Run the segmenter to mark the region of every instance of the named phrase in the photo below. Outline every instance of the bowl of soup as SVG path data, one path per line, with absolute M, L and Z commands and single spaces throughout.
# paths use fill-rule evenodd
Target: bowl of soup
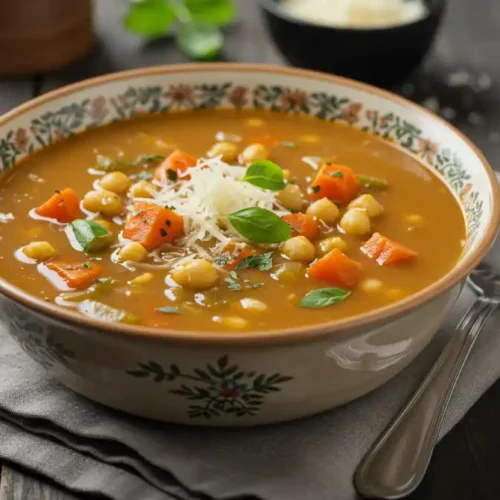
M 136 415 L 173 422 L 203 425 L 253 425 L 288 420 L 324 411 L 354 399 L 383 384 L 410 363 L 432 339 L 455 300 L 467 275 L 485 254 L 495 237 L 499 221 L 498 192 L 495 176 L 480 152 L 462 135 L 434 114 L 397 96 L 357 82 L 313 72 L 258 65 L 198 64 L 142 69 L 104 76 L 57 90 L 11 111 L 0 119 L 0 241 L 0 309 L 3 322 L 24 351 L 64 385 L 93 400 Z

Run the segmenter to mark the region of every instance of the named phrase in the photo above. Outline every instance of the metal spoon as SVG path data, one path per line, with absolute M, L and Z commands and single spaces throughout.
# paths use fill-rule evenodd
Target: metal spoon
M 471 272 L 467 282 L 479 296 L 462 319 L 456 331 L 429 373 L 405 406 L 380 437 L 359 465 L 354 477 L 355 486 L 360 494 L 369 498 L 398 499 L 411 493 L 420 483 L 427 469 L 442 424 L 443 418 L 455 386 L 475 342 L 487 319 L 500 306 L 500 278 L 489 265 L 483 263 Z

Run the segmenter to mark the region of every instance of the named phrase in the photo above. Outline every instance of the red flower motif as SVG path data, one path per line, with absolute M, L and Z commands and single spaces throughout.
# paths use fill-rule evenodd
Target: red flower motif
M 241 86 L 237 86 L 229 93 L 228 98 L 229 102 L 235 107 L 238 108 L 242 107 L 246 104 L 247 100 L 246 96 L 249 88 Z
M 463 201 L 464 201 L 467 195 L 468 195 L 472 188 L 472 184 L 471 183 L 467 183 L 462 190 L 459 195 L 460 199 Z
M 359 114 L 362 108 L 362 104 L 358 102 L 354 102 L 346 106 L 342 109 L 342 118 L 349 123 L 353 124 L 359 121 Z
M 365 113 L 365 115 L 368 120 L 372 120 L 374 117 L 376 113 L 374 110 L 367 110 Z
M 183 84 L 176 85 L 169 85 L 169 95 L 174 105 L 182 106 L 182 105 L 186 104 L 194 106 L 193 92 L 193 88 L 191 86 Z
M 292 109 L 296 109 L 300 108 L 302 104 L 306 101 L 308 96 L 307 93 L 298 89 L 294 90 L 286 88 L 283 96 L 283 104 L 285 108 Z
M 419 152 L 423 159 L 424 159 L 430 163 L 434 162 L 434 157 L 438 150 L 438 145 L 432 141 L 420 138 L 419 141 Z
M 59 140 L 65 137 L 65 136 L 61 129 L 56 129 L 53 134 L 54 141 L 55 140 Z
M 91 103 L 90 114 L 93 119 L 97 121 L 102 121 L 108 113 L 109 111 L 106 104 L 106 98 L 103 96 L 97 96 Z
M 29 144 L 29 138 L 28 140 L 27 130 L 23 128 L 19 128 L 16 132 L 14 136 L 13 141 L 14 145 L 20 150 L 25 152 Z

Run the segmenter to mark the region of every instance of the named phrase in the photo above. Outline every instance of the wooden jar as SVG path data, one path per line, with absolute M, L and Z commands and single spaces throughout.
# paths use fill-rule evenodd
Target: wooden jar
M 49 71 L 74 61 L 84 56 L 90 49 L 94 41 L 92 18 L 92 0 L 0 0 L 0 75 L 23 75 Z

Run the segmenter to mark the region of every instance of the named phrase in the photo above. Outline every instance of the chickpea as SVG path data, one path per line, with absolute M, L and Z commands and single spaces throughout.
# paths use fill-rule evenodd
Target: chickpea
M 128 284 L 134 286 L 142 286 L 146 285 L 152 281 L 154 277 L 154 275 L 153 274 L 148 272 L 149 273 L 144 273 L 129 281 Z
M 369 217 L 377 217 L 383 213 L 383 207 L 372 195 L 368 194 L 364 194 L 353 200 L 348 206 L 348 209 L 357 208 L 364 209 Z
M 384 286 L 382 281 L 381 281 L 377 279 L 366 279 L 360 283 L 359 286 L 362 291 L 369 293 L 373 293 L 380 292 Z
M 122 210 L 122 202 L 120 197 L 115 192 L 104 190 L 102 191 L 90 191 L 84 196 L 83 203 L 84 208 L 92 212 L 99 212 L 110 217 L 118 215 Z
M 100 225 L 109 233 L 111 232 L 111 224 L 110 222 L 103 219 L 95 219 L 94 221 Z
M 289 182 L 294 180 L 295 178 L 295 177 L 289 169 L 283 169 L 283 176 L 285 180 Z
M 229 163 L 237 162 L 238 156 L 238 148 L 236 144 L 229 142 L 217 142 L 211 147 L 207 153 L 208 157 L 212 158 L 216 157 L 221 156 L 222 161 Z
M 157 190 L 157 187 L 153 184 L 145 180 L 141 180 L 131 186 L 130 190 L 130 194 L 135 198 L 153 198 L 154 194 Z
M 32 242 L 25 246 L 22 250 L 25 256 L 31 259 L 35 260 L 39 262 L 43 262 L 57 256 L 57 252 L 53 246 L 49 243 L 45 241 L 39 241 L 35 242 Z
M 327 198 L 323 198 L 316 201 L 310 205 L 306 211 L 307 214 L 314 216 L 323 221 L 327 224 L 332 224 L 336 222 L 340 216 L 340 213 L 338 207 L 332 201 Z
M 118 252 L 118 256 L 120 261 L 124 262 L 128 261 L 135 262 L 139 262 L 143 260 L 147 257 L 148 251 L 140 243 L 136 242 L 130 242 L 123 246 Z
M 264 145 L 257 143 L 248 146 L 244 149 L 240 156 L 240 162 L 244 165 L 248 165 L 254 162 L 268 159 L 270 155 L 269 151 Z
M 305 276 L 305 268 L 303 264 L 298 262 L 285 262 L 279 266 L 272 274 L 272 277 L 277 280 L 284 283 L 289 283 L 297 281 L 301 277 Z
M 370 232 L 371 228 L 370 220 L 365 210 L 358 208 L 352 208 L 347 211 L 343 216 L 339 224 L 342 229 L 348 234 L 355 235 L 361 235 L 366 234 Z
M 317 253 L 321 256 L 325 255 L 331 251 L 336 248 L 341 251 L 345 253 L 348 248 L 348 244 L 340 237 L 336 236 L 332 236 L 318 242 L 316 246 Z
M 302 236 L 298 236 L 289 239 L 284 242 L 281 250 L 283 254 L 292 260 L 297 261 L 303 261 L 308 262 L 312 261 L 315 257 L 315 250 L 314 246 L 306 237 Z
M 173 269 L 171 275 L 174 281 L 181 286 L 197 289 L 205 289 L 214 285 L 217 281 L 219 277 L 217 272 L 213 265 L 208 261 L 204 259 L 193 259 L 179 265 Z
M 102 177 L 99 184 L 105 190 L 119 194 L 125 193 L 128 189 L 131 183 L 130 178 L 123 173 L 118 171 L 109 173 Z
M 214 316 L 213 319 L 214 322 L 219 323 L 229 328 L 238 330 L 246 328 L 249 324 L 247 320 L 241 317 L 237 316 Z
M 245 311 L 253 313 L 261 313 L 267 310 L 268 308 L 267 304 L 260 300 L 251 298 L 242 298 L 238 303 L 239 307 Z
M 291 210 L 300 211 L 302 207 L 304 202 L 303 198 L 302 193 L 298 185 L 294 184 L 288 184 L 283 190 L 279 191 L 276 198 L 286 209 Z

